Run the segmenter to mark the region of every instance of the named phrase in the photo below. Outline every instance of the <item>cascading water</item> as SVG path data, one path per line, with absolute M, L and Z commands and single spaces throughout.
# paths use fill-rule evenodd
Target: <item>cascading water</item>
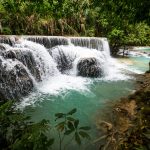
M 26 49 L 24 49 L 25 48 L 27 48 L 32 54 L 35 61 L 34 67 L 35 67 L 38 69 L 40 76 L 42 82 L 43 80 L 48 78 L 49 76 L 53 76 L 57 74 L 58 73 L 59 73 L 56 67 L 56 65 L 53 59 L 45 47 L 39 44 L 29 41 L 25 40 L 21 40 L 20 42 L 21 43 L 16 45 L 18 48 L 24 48 L 22 50 L 25 50 L 26 51 Z M 32 63 L 31 65 L 33 65 Z
M 132 83 L 123 81 L 129 77 L 125 73 L 124 75 L 123 65 L 118 63 L 115 59 L 111 58 L 110 54 L 109 45 L 106 38 L 93 38 L 63 37 L 29 36 L 18 37 L 10 36 L 5 37 L 3 35 L 0 39 L 0 99 L 2 100 L 15 99 L 20 101 L 16 104 L 18 108 L 23 109 L 26 114 L 31 116 L 33 120 L 38 121 L 42 119 L 50 119 L 50 121 L 54 121 L 54 114 L 60 112 L 67 112 L 73 108 L 77 108 L 77 116 L 81 123 L 94 127 L 94 117 L 97 112 L 104 104 L 108 100 L 112 100 L 127 94 L 132 88 Z M 78 147 L 71 145 L 67 149 L 81 149 L 94 150 L 95 148 L 85 145 L 86 148 Z M 58 149 L 58 144 L 56 144 L 54 149 Z M 30 111 L 34 109 L 34 112 Z
M 26 36 L 21 38 L 15 37 L 0 37 L 1 46 L 0 44 L 1 70 L 1 94 L 4 99 L 8 99 L 17 98 L 19 99 L 23 96 L 28 94 L 33 88 L 41 92 L 52 94 L 52 95 L 63 91 L 72 89 L 75 90 L 88 90 L 87 84 L 91 83 L 91 79 L 86 77 L 100 77 L 98 79 L 102 79 L 113 80 L 120 79 L 124 77 L 120 72 L 118 64 L 113 60 L 110 56 L 109 46 L 106 38 L 80 38 L 72 37 L 68 38 L 64 37 L 42 37 Z M 18 92 L 17 87 L 10 87 L 8 92 L 6 87 L 12 84 L 12 80 L 9 80 L 9 76 L 10 70 L 24 70 L 25 74 L 23 78 L 17 75 L 13 76 L 17 81 L 17 85 L 22 92 L 18 95 L 17 92 Z M 26 89 L 25 86 L 24 78 L 28 78 L 32 84 L 29 89 Z M 7 74 L 7 76 L 4 81 L 4 74 Z M 10 65 L 12 69 L 6 69 L 9 68 Z M 5 84 L 5 88 L 3 88 L 4 82 Z M 6 84 L 5 81 L 8 80 Z M 84 76 L 84 78 L 80 76 Z M 26 90 L 26 92 L 22 91 Z
M 34 79 L 32 77 L 28 69 L 20 62 L 18 60 L 14 61 L 10 59 L 7 60 L 0 56 L 0 100 L 2 101 L 10 99 L 20 99 L 21 97 L 26 95 L 32 90 L 33 86 Z

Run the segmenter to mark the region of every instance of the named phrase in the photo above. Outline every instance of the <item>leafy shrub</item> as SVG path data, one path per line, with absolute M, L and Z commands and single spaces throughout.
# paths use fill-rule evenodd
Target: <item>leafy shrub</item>
M 54 146 L 53 145 L 55 139 L 51 137 L 50 132 L 52 129 L 48 120 L 43 119 L 43 120 L 37 123 L 31 122 L 29 117 L 26 116 L 18 110 L 15 110 L 14 107 L 13 102 L 6 102 L 0 106 L 0 141 L 1 149 L 3 150 L 7 149 L 16 150 L 28 150 L 26 149 L 33 150 L 42 150 L 40 149 L 46 150 L 50 149 Z M 90 139 L 90 135 L 86 132 L 91 128 L 87 126 L 79 126 L 79 120 L 74 118 L 73 117 L 72 115 L 78 110 L 74 109 L 73 109 L 67 113 L 59 113 L 55 114 L 56 120 L 56 121 L 61 120 L 61 122 L 57 122 L 56 127 L 55 125 L 54 130 L 57 130 L 59 133 L 60 146 L 60 150 L 62 149 L 64 138 L 71 134 L 74 136 L 68 141 L 70 142 L 64 145 L 64 149 L 70 144 L 72 140 L 73 140 L 77 141 L 75 142 L 80 145 L 83 139 Z

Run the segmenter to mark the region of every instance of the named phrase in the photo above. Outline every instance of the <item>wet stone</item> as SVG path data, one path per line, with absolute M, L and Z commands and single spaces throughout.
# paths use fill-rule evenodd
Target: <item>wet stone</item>
M 81 59 L 77 65 L 78 73 L 78 75 L 85 77 L 98 77 L 102 76 L 102 70 L 98 61 L 96 58 L 84 58 L 82 59 Z
M 7 69 L 1 65 L 0 66 L 0 78 L 1 76 L 0 85 L 0 101 L 1 101 L 14 100 L 12 99 L 18 100 L 23 96 L 25 96 L 29 94 L 32 91 L 33 87 L 33 82 L 26 70 L 22 64 L 17 64 L 10 70 L 11 69 Z

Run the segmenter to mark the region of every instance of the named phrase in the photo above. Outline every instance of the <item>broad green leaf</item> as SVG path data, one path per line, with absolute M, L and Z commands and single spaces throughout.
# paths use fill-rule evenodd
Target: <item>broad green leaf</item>
M 75 130 L 74 126 L 73 126 L 72 122 L 69 121 L 67 124 L 68 128 L 71 130 Z
M 63 121 L 64 122 L 60 122 L 60 123 L 56 125 L 57 129 L 61 131 L 62 132 L 64 130 L 65 126 L 65 122 Z
M 56 112 L 55 117 L 58 117 L 56 119 L 64 117 L 64 114 L 62 113 L 57 113 Z
M 90 130 L 92 128 L 88 126 L 83 126 L 85 127 L 81 127 L 78 129 L 85 130 Z
M 75 119 L 71 117 L 67 117 L 67 120 L 71 121 L 75 121 Z
M 79 131 L 79 133 L 81 136 L 81 137 L 85 138 L 90 139 L 89 133 L 88 135 L 87 133 L 83 131 Z
M 80 144 L 81 146 L 81 140 L 79 135 L 76 131 L 75 136 L 75 140 L 79 146 Z
M 73 109 L 69 112 L 66 114 L 70 115 L 74 114 L 77 110 L 75 107 L 74 109 Z
M 65 121 L 59 123 L 55 126 L 57 127 L 65 124 Z

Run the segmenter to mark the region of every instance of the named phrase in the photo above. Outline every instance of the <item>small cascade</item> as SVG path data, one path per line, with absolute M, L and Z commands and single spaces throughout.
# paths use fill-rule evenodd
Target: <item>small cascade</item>
M 0 43 L 9 44 L 11 46 L 13 46 L 14 45 L 16 40 L 17 40 L 17 38 L 13 36 L 0 36 Z
M 107 56 L 105 57 L 110 58 L 110 49 L 109 44 L 106 38 L 104 38 L 103 37 L 102 42 L 103 47 L 102 47 L 105 52 Z
M 31 41 L 44 45 L 45 47 L 49 49 L 50 48 L 60 45 L 68 45 L 73 44 L 75 46 L 85 47 L 91 49 L 96 49 L 100 51 L 106 50 L 105 49 L 106 43 L 108 43 L 108 42 L 106 38 L 102 38 L 86 37 L 64 37 L 48 36 L 25 36 L 27 37 L 23 37 L 26 39 L 30 41 Z M 107 48 L 109 49 L 108 46 Z
M 82 38 L 75 37 L 71 37 L 70 40 L 72 44 L 76 46 L 85 47 L 91 49 L 97 49 L 95 50 L 103 51 L 104 49 L 103 45 L 103 41 L 104 39 L 106 40 L 108 39 L 98 38 L 92 38 L 88 37 L 84 38 L 80 37 Z
M 62 89 L 65 87 L 68 89 L 72 87 L 72 89 L 77 89 L 73 81 L 74 77 L 81 76 L 81 77 L 75 80 L 81 82 L 83 81 L 89 83 L 81 78 L 86 77 L 101 77 L 103 78 L 110 75 L 112 70 L 116 73 L 119 73 L 114 71 L 116 67 L 110 56 L 109 46 L 106 38 L 91 38 L 87 37 L 83 38 L 75 37 L 66 37 L 26 36 L 19 37 L 11 36 L 1 36 L 0 39 L 0 99 L 8 100 L 9 99 L 19 99 L 23 96 L 28 95 L 34 88 L 38 89 L 45 84 L 49 87 L 58 92 L 56 88 Z M 61 80 L 63 87 L 54 84 Z M 65 79 L 68 81 L 63 81 Z M 74 86 L 71 85 L 74 84 Z
M 66 72 L 73 68 L 73 63 L 76 58 L 76 54 L 75 51 L 72 51 L 70 46 L 58 46 L 56 47 L 55 47 L 49 50 L 49 51 L 57 65 L 58 70 L 63 73 L 68 73 Z
M 17 44 L 15 45 L 19 48 L 21 48 L 25 49 L 23 48 L 29 49 L 33 56 L 35 60 L 35 65 L 33 64 L 31 64 L 35 66 L 34 67 L 38 70 L 40 77 L 41 80 L 47 79 L 50 75 L 51 76 L 58 74 L 59 72 L 56 67 L 56 64 L 51 56 L 47 50 L 44 46 L 37 43 L 25 40 L 21 40 L 20 43 L 21 44 Z
M 50 48 L 54 47 L 58 45 L 68 45 L 68 39 L 64 37 L 57 37 L 49 36 L 51 37 L 45 36 L 47 37 L 43 36 L 31 36 L 27 37 L 23 37 L 26 39 L 30 41 L 32 41 L 40 44 L 45 46 L 46 48 Z
M 49 53 L 44 46 L 41 45 L 30 41 L 20 39 L 20 40 L 15 41 L 14 45 L 12 46 L 13 45 L 4 44 L 4 42 L 3 41 L 1 45 L 0 43 L 0 99 L 2 100 L 15 99 L 19 99 L 23 96 L 27 95 L 32 91 L 34 87 L 37 83 L 45 80 L 51 76 L 53 76 L 59 74 L 59 72 L 53 59 Z
M 70 45 L 66 46 L 62 46 L 57 46 L 50 50 L 51 54 L 55 61 L 58 65 L 57 66 L 60 71 L 64 73 L 64 72 L 67 73 L 74 75 L 79 75 L 84 74 L 86 75 L 83 75 L 88 77 L 88 74 L 89 74 L 91 73 L 87 71 L 89 70 L 90 70 L 93 72 L 95 69 L 96 67 L 98 70 L 97 66 L 100 65 L 102 70 L 104 70 L 105 62 L 107 62 L 107 59 L 105 51 L 98 51 L 95 49 L 90 49 L 77 46 Z M 88 73 L 84 73 L 80 73 L 77 66 L 78 66 L 79 62 L 80 63 L 80 67 L 79 68 L 84 68 L 83 70 Z M 92 61 L 93 57 L 95 61 L 94 67 L 93 64 L 87 62 L 91 61 L 89 60 L 91 59 Z M 99 75 L 94 76 L 94 75 L 92 72 L 91 74 L 93 74 L 93 77 L 97 77 Z M 91 67 L 94 69 L 87 69 Z M 91 75 L 90 74 L 89 77 L 91 77 Z M 101 74 L 100 72 L 99 76 Z

